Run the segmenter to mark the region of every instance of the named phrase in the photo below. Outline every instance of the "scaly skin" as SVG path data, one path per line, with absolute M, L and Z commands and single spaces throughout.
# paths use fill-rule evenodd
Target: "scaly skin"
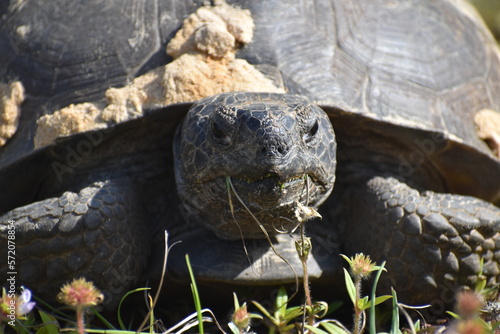
M 185 119 L 183 126 L 179 127 L 174 147 L 177 188 L 186 208 L 219 237 L 229 239 L 252 238 L 265 238 L 264 233 L 234 194 L 229 195 L 226 177 L 230 178 L 237 194 L 270 234 L 276 234 L 277 226 L 296 224 L 296 212 L 298 203 L 317 208 L 331 192 L 335 178 L 336 144 L 332 127 L 327 115 L 305 98 L 291 95 L 258 93 L 227 93 L 201 100 L 192 107 Z
M 474 286 L 481 271 L 481 259 L 484 260 L 483 274 L 490 286 L 496 285 L 500 278 L 500 209 L 492 204 L 473 197 L 427 191 L 419 191 L 392 177 L 375 176 L 359 184 L 353 184 L 344 195 L 341 212 L 341 229 L 346 251 L 350 254 L 362 251 L 378 261 L 386 260 L 388 272 L 382 284 L 388 292 L 390 286 L 394 287 L 402 300 L 418 303 L 432 303 L 434 298 L 447 294 L 452 295 L 463 285 Z
M 129 188 L 109 182 L 95 182 L 77 193 L 67 191 L 59 197 L 51 198 L 15 209 L 0 217 L 0 230 L 2 236 L 6 236 L 10 221 L 14 222 L 16 250 L 16 262 L 14 266 L 19 283 L 33 289 L 41 289 L 37 296 L 45 298 L 47 302 L 52 302 L 63 284 L 75 277 L 90 277 L 98 287 L 102 287 L 107 305 L 117 305 L 121 296 L 139 279 L 146 265 L 145 259 L 149 253 L 150 244 L 148 227 L 137 223 L 142 219 L 137 197 Z M 2 238 L 0 242 L 3 250 L 6 240 Z M 2 267 L 2 276 L 8 270 Z

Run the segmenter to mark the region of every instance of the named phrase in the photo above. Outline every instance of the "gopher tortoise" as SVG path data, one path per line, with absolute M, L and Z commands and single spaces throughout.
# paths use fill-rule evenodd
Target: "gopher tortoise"
M 254 39 L 238 51 L 237 56 L 269 70 L 267 74 L 283 84 L 288 94 L 231 92 L 205 98 L 197 102 L 171 105 L 146 111 L 142 117 L 62 138 L 52 144 L 35 150 L 32 145 L 38 117 L 73 103 L 102 100 L 107 87 L 124 85 L 135 77 L 171 60 L 163 50 L 185 17 L 202 5 L 202 1 L 60 1 L 56 3 L 36 0 L 0 5 L 0 74 L 3 81 L 20 80 L 27 91 L 16 134 L 0 149 L 0 173 L 1 251 L 7 251 L 10 230 L 15 237 L 15 264 L 0 263 L 1 280 L 15 275 L 16 281 L 53 300 L 60 285 L 74 277 L 85 276 L 104 291 L 109 305 L 116 305 L 118 298 L 142 280 L 159 276 L 163 258 L 165 229 L 171 242 L 183 241 L 169 253 L 167 276 L 175 280 L 186 279 L 185 253 L 189 253 L 198 281 L 253 285 L 292 283 L 302 271 L 294 249 L 295 228 L 306 208 L 317 208 L 323 218 L 304 222 L 313 247 L 309 262 L 310 279 L 331 283 L 344 264 L 338 254 L 366 253 L 378 262 L 388 261 L 383 285 L 395 287 L 402 301 L 413 303 L 428 302 L 448 290 L 475 283 L 480 272 L 494 286 L 500 275 L 500 162 L 477 133 L 473 118 L 482 109 L 500 110 L 500 50 L 476 13 L 462 0 L 407 0 L 261 1 L 240 0 L 228 2 L 250 10 L 255 23 Z

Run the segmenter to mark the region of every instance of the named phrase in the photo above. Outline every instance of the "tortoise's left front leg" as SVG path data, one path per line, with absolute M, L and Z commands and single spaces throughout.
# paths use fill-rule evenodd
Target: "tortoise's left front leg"
M 496 284 L 500 278 L 500 209 L 492 204 L 476 198 L 451 194 L 436 193 L 428 191 L 420 192 L 391 177 L 374 177 L 360 186 L 350 188 L 344 196 L 342 203 L 341 223 L 346 251 L 350 254 L 361 252 L 369 255 L 379 263 L 383 260 L 387 260 L 387 265 L 389 282 L 396 290 L 403 302 L 416 303 L 428 303 L 448 290 L 454 292 L 461 284 L 473 285 L 481 270 L 491 284 Z M 480 261 L 485 261 L 482 269 Z
M 48 198 L 11 210 L 0 217 L 0 248 L 2 252 L 12 249 L 12 263 L 7 266 L 7 261 L 0 263 L 0 281 L 8 275 L 13 275 L 18 285 L 24 284 L 47 302 L 53 302 L 61 286 L 74 278 L 84 277 L 92 281 L 104 292 L 105 298 L 103 305 L 109 309 L 115 308 L 124 294 L 140 279 L 148 259 L 151 240 L 150 234 L 137 191 L 124 181 L 109 180 L 91 183 L 77 192 L 68 191 L 57 197 Z

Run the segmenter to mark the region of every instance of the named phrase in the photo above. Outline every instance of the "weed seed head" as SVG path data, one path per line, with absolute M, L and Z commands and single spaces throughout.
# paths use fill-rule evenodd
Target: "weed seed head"
M 237 308 L 233 314 L 232 318 L 232 322 L 240 329 L 244 329 L 248 327 L 249 325 L 250 318 L 250 314 L 248 313 L 246 303 L 244 303 L 241 307 Z
M 363 279 L 368 278 L 371 274 L 371 272 L 375 270 L 375 263 L 373 263 L 368 255 L 364 255 L 363 253 L 358 253 L 352 258 L 350 263 L 351 269 L 352 272 L 355 277 L 359 277 Z
M 65 304 L 76 308 L 83 307 L 94 306 L 101 303 L 103 299 L 102 293 L 94 286 L 93 282 L 86 281 L 86 278 L 80 278 L 78 279 L 74 279 L 71 283 L 67 284 L 62 287 L 60 292 L 57 297 L 58 301 Z
M 480 311 L 483 306 L 483 301 L 481 297 L 477 294 L 471 291 L 462 291 L 457 294 L 457 312 L 461 317 L 466 318 L 471 318 L 479 314 Z
M 490 333 L 481 322 L 477 321 L 477 319 L 469 319 L 464 321 L 463 321 L 458 324 L 454 330 L 452 327 L 452 331 L 457 333 L 460 334 L 485 334 Z

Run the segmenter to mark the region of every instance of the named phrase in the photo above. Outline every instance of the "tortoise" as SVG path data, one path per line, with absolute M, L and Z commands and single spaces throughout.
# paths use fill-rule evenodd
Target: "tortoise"
M 424 303 L 462 285 L 473 284 L 481 273 L 492 286 L 500 276 L 500 162 L 477 134 L 472 117 L 482 109 L 500 110 L 500 51 L 478 15 L 463 1 L 388 0 L 364 1 L 233 1 L 237 5 L 250 10 L 255 21 L 254 40 L 239 50 L 237 55 L 256 65 L 267 65 L 284 85 L 288 94 L 228 92 L 192 103 L 178 104 L 147 111 L 142 117 L 102 129 L 71 135 L 43 148 L 32 150 L 36 119 L 50 111 L 75 102 L 102 100 L 105 88 L 119 85 L 169 60 L 162 50 L 188 14 L 203 1 L 127 1 L 46 3 L 33 1 L 0 6 L 2 17 L 0 37 L 0 72 L 3 80 L 20 79 L 27 91 L 17 132 L 0 151 L 2 249 L 6 249 L 9 230 L 15 230 L 16 260 L 13 269 L 1 264 L 2 279 L 15 270 L 15 280 L 52 299 L 60 285 L 75 276 L 86 276 L 104 290 L 109 305 L 116 305 L 118 298 L 141 280 L 157 275 L 163 260 L 164 231 L 168 232 L 170 242 L 183 241 L 169 252 L 167 276 L 180 280 L 186 277 L 184 255 L 188 253 L 199 281 L 251 285 L 279 284 L 293 281 L 301 271 L 294 247 L 294 229 L 307 208 L 317 209 L 323 218 L 304 222 L 313 247 L 309 262 L 310 278 L 331 284 L 343 265 L 339 255 L 365 252 L 378 262 L 387 260 L 386 286 L 394 286 L 403 302 Z

